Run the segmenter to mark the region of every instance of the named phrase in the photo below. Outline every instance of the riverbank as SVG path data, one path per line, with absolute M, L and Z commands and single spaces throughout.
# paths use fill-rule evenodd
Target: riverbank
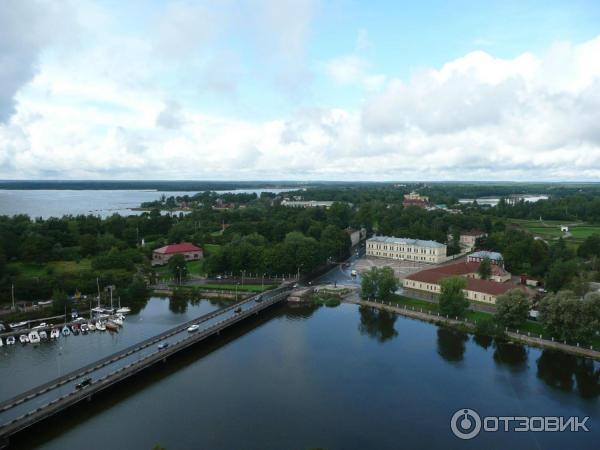
M 342 301 L 349 303 L 376 308 L 404 316 L 436 324 L 448 326 L 467 332 L 473 332 L 475 329 L 475 323 L 465 319 L 455 319 L 436 314 L 429 313 L 417 308 L 404 305 L 403 307 L 389 303 L 362 300 L 357 296 L 348 296 Z M 532 336 L 530 332 L 523 334 L 516 332 L 508 331 L 504 334 L 511 340 L 516 341 L 532 346 L 557 350 L 575 355 L 594 359 L 600 361 L 600 351 L 589 348 L 574 346 L 552 340 L 549 340 L 538 337 Z

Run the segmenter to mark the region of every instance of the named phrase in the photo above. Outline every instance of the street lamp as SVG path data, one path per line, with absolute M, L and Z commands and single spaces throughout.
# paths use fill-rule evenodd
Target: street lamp
M 240 283 L 238 281 L 236 284 L 235 297 L 237 303 L 238 297 L 238 287 Z

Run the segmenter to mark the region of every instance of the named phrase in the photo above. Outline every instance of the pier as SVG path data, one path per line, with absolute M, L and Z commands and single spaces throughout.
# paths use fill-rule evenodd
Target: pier
M 286 299 L 291 289 L 286 286 L 245 299 L 232 305 L 194 319 L 85 366 L 0 403 L 0 448 L 7 447 L 11 436 L 64 410 L 138 373 L 188 348 L 269 307 Z M 195 332 L 191 333 L 186 330 L 193 324 L 197 324 L 201 327 Z M 80 382 L 89 378 L 90 382 L 86 387 L 76 388 Z M 167 344 L 165 348 L 159 348 L 159 344 Z

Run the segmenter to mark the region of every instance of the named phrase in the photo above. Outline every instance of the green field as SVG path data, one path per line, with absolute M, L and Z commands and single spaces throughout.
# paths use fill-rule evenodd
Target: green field
M 38 277 L 47 274 L 49 271 L 55 274 L 73 274 L 82 271 L 91 270 L 91 259 L 82 259 L 79 263 L 75 261 L 53 261 L 46 263 L 39 264 L 33 263 L 26 263 L 22 262 L 12 263 L 7 266 L 17 271 L 27 277 Z
M 209 256 L 213 254 L 218 253 L 222 247 L 218 244 L 204 244 L 203 247 L 203 251 L 204 249 L 205 256 Z
M 600 234 L 600 226 L 588 224 L 583 222 L 570 223 L 557 221 L 534 221 L 528 220 L 510 219 L 509 223 L 515 226 L 545 239 L 557 239 L 563 235 L 567 241 L 571 241 L 574 243 L 578 243 L 590 236 L 594 234 Z M 560 225 L 568 225 L 570 235 L 560 231 Z

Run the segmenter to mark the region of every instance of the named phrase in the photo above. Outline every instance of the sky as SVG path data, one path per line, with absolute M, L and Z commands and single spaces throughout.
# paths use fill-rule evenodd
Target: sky
M 477 1 L 223 0 L 216 1 L 118 0 L 0 0 L 0 179 L 341 180 L 387 181 L 444 180 L 502 181 L 600 181 L 600 1 Z

